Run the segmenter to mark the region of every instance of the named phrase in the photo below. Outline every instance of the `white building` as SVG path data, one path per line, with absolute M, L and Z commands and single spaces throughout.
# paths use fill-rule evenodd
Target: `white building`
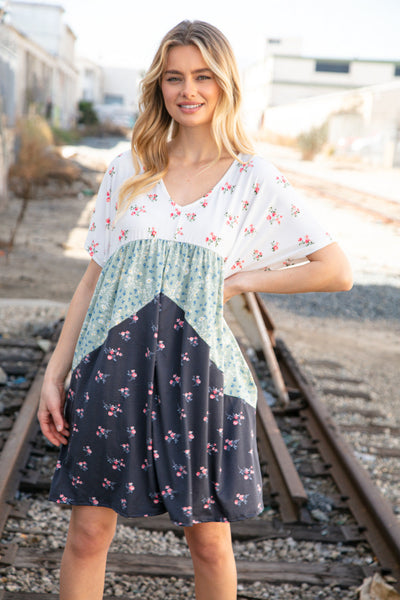
M 27 114 L 32 107 L 41 114 L 47 116 L 55 126 L 67 128 L 74 124 L 76 116 L 78 74 L 75 64 L 74 48 L 76 37 L 63 20 L 64 9 L 60 6 L 43 4 L 11 1 L 9 5 L 7 22 L 0 25 L 0 73 L 6 71 L 8 83 L 4 90 L 0 87 L 3 103 L 7 107 L 6 116 L 12 126 L 18 116 Z M 1 40 L 7 40 L 2 45 Z
M 264 111 L 268 108 L 292 103 L 298 100 L 358 88 L 400 81 L 400 61 L 380 61 L 376 60 L 324 58 L 305 56 L 301 55 L 301 41 L 297 39 L 284 40 L 274 39 L 267 41 L 267 50 L 263 60 L 248 67 L 244 74 L 245 107 L 244 109 L 247 122 L 252 129 L 256 130 L 263 126 Z

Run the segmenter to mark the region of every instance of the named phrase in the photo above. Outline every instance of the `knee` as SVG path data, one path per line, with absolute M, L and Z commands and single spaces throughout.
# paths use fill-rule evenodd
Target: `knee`
M 101 553 L 107 552 L 115 532 L 116 520 L 113 515 L 92 515 L 72 515 L 70 525 L 68 536 L 68 543 L 75 556 L 86 557 Z
M 229 525 L 227 529 L 218 527 L 200 530 L 195 530 L 194 525 L 191 532 L 186 535 L 193 561 L 207 564 L 208 568 L 212 570 L 214 569 L 219 570 L 221 565 L 226 563 L 226 561 L 231 559 L 233 554 Z

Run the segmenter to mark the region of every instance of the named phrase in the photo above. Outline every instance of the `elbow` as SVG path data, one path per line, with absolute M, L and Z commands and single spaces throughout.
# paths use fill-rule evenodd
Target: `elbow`
M 337 272 L 335 277 L 332 282 L 334 289 L 331 291 L 339 292 L 346 291 L 350 291 L 353 286 L 353 274 L 349 264 L 347 268 L 343 268 L 338 272 Z

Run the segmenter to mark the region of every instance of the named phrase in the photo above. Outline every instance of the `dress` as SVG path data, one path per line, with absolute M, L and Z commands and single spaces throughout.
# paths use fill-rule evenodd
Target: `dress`
M 234 337 L 223 318 L 223 279 L 241 269 L 279 268 L 303 261 L 306 255 L 332 242 L 330 237 L 318 224 L 286 180 L 270 163 L 258 156 L 241 156 L 245 164 L 235 160 L 210 193 L 183 207 L 174 203 L 161 179 L 150 192 L 136 197 L 124 215 L 115 221 L 116 198 L 120 185 L 134 174 L 131 153 L 126 151 L 112 162 L 101 184 L 86 243 L 90 256 L 103 267 L 76 348 L 65 408 L 71 434 L 67 445 L 62 447 L 51 487 L 50 499 L 58 503 L 106 506 L 127 517 L 148 516 L 167 512 L 175 523 L 186 526 L 209 521 L 234 521 L 254 516 L 263 510 L 262 485 L 255 435 L 256 387 Z

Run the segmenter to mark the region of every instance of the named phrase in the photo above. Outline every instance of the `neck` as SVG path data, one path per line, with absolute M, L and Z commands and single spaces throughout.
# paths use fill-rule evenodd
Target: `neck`
M 218 151 L 217 146 L 212 137 L 209 126 L 205 127 L 180 127 L 176 136 L 169 144 L 169 155 L 180 160 L 182 163 L 191 164 L 209 162 L 216 159 Z

